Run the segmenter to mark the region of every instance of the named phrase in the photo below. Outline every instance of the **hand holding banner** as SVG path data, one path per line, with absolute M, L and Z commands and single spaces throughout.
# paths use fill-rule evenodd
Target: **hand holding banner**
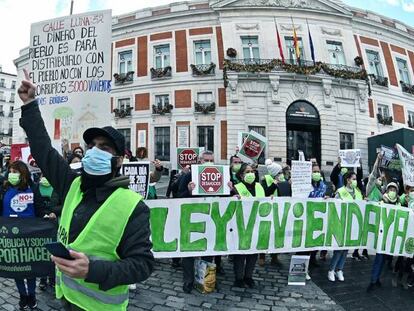
M 311 184 L 312 174 L 312 162 L 308 161 L 292 161 L 291 176 L 292 185 L 291 183 L 292 193 L 293 197 L 305 198 L 309 197 L 309 193 L 314 189 Z

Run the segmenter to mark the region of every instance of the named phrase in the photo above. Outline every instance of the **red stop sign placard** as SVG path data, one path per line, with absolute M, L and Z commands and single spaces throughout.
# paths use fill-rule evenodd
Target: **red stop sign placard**
M 244 146 L 244 151 L 247 156 L 251 158 L 255 158 L 255 157 L 259 156 L 261 149 L 261 143 L 257 141 L 249 138 L 247 139 L 246 140 Z
M 224 178 L 222 173 L 218 168 L 214 167 L 204 167 L 199 175 L 199 185 L 203 190 L 204 192 L 209 193 L 214 193 L 219 191 L 222 186 L 223 182 L 223 178 Z
M 178 162 L 182 169 L 186 167 L 188 165 L 190 166 L 198 163 L 198 155 L 194 150 L 190 149 L 184 149 L 178 156 Z

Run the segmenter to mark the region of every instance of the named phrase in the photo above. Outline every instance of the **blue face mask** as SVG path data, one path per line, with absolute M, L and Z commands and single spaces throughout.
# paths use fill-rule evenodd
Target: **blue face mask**
M 86 151 L 85 155 L 82 159 L 82 165 L 84 170 L 87 174 L 97 176 L 101 176 L 109 174 L 112 172 L 112 168 L 111 161 L 113 157 L 111 153 L 104 151 L 96 147 L 91 148 Z

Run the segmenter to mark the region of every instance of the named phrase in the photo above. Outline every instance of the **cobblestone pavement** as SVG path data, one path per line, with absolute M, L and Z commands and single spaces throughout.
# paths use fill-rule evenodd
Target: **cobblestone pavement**
M 158 260 L 154 272 L 148 280 L 141 284 L 137 284 L 137 289 L 131 293 L 129 310 L 153 310 L 157 311 L 170 310 L 235 310 L 239 311 L 258 310 L 278 310 L 282 311 L 305 310 L 345 310 L 337 304 L 311 281 L 305 286 L 287 286 L 287 272 L 290 256 L 281 255 L 282 266 L 274 267 L 268 264 L 264 267 L 257 266 L 254 277 L 258 285 L 253 289 L 240 289 L 232 287 L 233 282 L 232 263 L 225 259 L 223 260 L 226 276 L 218 276 L 218 284 L 219 288 L 216 292 L 209 294 L 201 294 L 195 290 L 190 294 L 185 294 L 182 290 L 182 270 L 172 268 L 168 260 Z M 13 311 L 18 303 L 18 294 L 13 280 L 0 279 L 0 310 Z M 60 310 L 60 303 L 53 298 L 52 292 L 49 288 L 46 292 L 38 292 L 38 309 L 43 311 L 52 310 Z

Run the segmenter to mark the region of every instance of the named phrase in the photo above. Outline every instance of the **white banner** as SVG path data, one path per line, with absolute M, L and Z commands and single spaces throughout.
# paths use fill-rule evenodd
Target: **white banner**
M 145 202 L 150 208 L 151 239 L 153 244 L 153 254 L 158 258 L 208 256 L 234 254 L 275 253 L 291 253 L 315 250 L 335 250 L 366 249 L 392 255 L 412 257 L 414 253 L 414 211 L 407 208 L 373 202 L 361 201 L 348 202 L 337 200 L 282 198 L 245 199 L 239 200 L 233 197 L 221 198 L 212 197 L 208 198 L 149 200 Z
M 404 185 L 409 186 L 414 186 L 414 156 L 409 153 L 405 148 L 398 144 L 397 143 L 397 147 L 401 164 L 402 174 Z
M 83 132 L 89 127 L 109 125 L 111 120 L 110 109 L 110 93 L 112 84 L 111 69 L 112 19 L 110 10 L 106 10 L 68 16 L 40 22 L 31 25 L 29 57 L 29 64 L 30 78 L 36 86 L 36 94 L 46 127 L 52 140 L 59 140 L 66 139 L 71 143 L 81 143 Z

